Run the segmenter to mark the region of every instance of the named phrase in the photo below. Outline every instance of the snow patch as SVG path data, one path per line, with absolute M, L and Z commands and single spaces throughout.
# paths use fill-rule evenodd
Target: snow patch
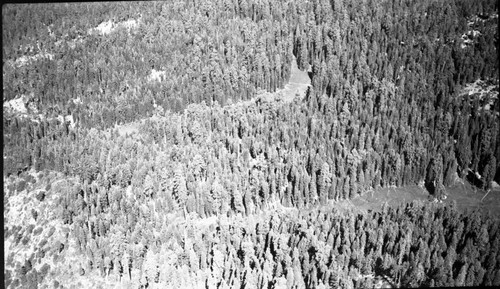
M 46 58 L 50 60 L 53 60 L 54 56 L 53 54 L 45 52 L 41 52 L 32 56 L 27 56 L 25 55 L 20 57 L 15 60 L 14 64 L 19 67 L 21 67 L 33 61 L 40 60 L 38 59 Z
M 120 23 L 120 25 L 121 25 L 126 28 L 130 30 L 131 29 L 135 28 L 138 24 L 138 21 L 135 19 L 131 19 L 126 21 Z
M 479 79 L 474 82 L 466 85 L 461 94 L 462 97 L 469 97 L 471 100 L 476 97 L 482 102 L 482 106 L 477 110 L 485 110 L 489 111 L 494 107 L 495 103 L 498 99 L 499 92 L 499 88 L 498 84 L 494 83 L 489 84 L 482 80 Z
M 3 107 L 7 110 L 12 110 L 19 113 L 25 114 L 27 113 L 27 109 L 25 104 L 25 100 L 24 97 L 19 97 L 14 99 L 13 99 L 4 103 Z
M 88 33 L 91 34 L 94 32 L 96 32 L 102 35 L 109 34 L 110 34 L 113 29 L 114 23 L 110 20 L 106 21 L 108 22 L 103 22 L 99 24 L 96 28 L 90 29 Z
M 472 169 L 468 168 L 467 171 L 474 174 L 477 179 L 481 180 L 482 176 L 477 172 L 473 171 Z
M 467 24 L 468 24 L 469 27 L 471 27 L 475 24 L 479 22 L 485 22 L 491 19 L 495 19 L 498 18 L 498 14 L 496 12 L 495 14 L 487 15 L 485 16 L 487 17 L 479 17 L 479 15 L 474 15 L 476 16 L 471 17 Z
M 3 106 L 4 110 L 4 114 L 6 112 L 12 113 L 21 118 L 26 118 L 33 122 L 40 123 L 40 121 L 45 119 L 49 121 L 55 119 L 59 120 L 61 123 L 68 122 L 71 129 L 74 129 L 77 123 L 74 119 L 72 115 L 65 115 L 67 116 L 60 115 L 56 117 L 52 117 L 48 118 L 44 115 L 39 112 L 35 104 L 36 103 L 31 100 L 35 99 L 36 100 L 35 96 L 32 92 L 29 96 L 25 95 L 18 96 L 11 100 L 4 102 Z M 81 98 L 71 99 L 76 104 L 82 103 Z
M 75 125 L 75 123 L 72 115 L 70 115 L 64 116 L 60 115 L 56 118 L 62 123 L 69 122 L 69 127 L 72 129 L 74 129 Z
M 148 80 L 151 81 L 158 81 L 160 82 L 164 80 L 166 75 L 166 73 L 165 71 L 152 69 L 151 73 L 148 77 Z
M 129 20 L 121 22 L 115 23 L 111 20 L 109 20 L 105 22 L 100 23 L 97 27 L 89 29 L 87 34 L 92 34 L 97 33 L 101 35 L 105 35 L 109 34 L 113 32 L 117 29 L 121 27 L 123 27 L 130 31 L 132 29 L 138 26 L 138 20 L 134 19 L 129 19 Z
M 4 107 L 4 112 L 8 112 L 16 115 L 21 118 L 27 118 L 31 121 L 38 123 L 40 122 L 37 115 L 38 111 L 35 104 L 29 100 L 34 99 L 34 95 L 32 92 L 29 96 L 25 95 L 17 96 L 14 99 L 4 102 L 3 109 Z
M 464 93 L 470 96 L 477 94 L 478 94 L 479 98 L 482 99 L 489 94 L 493 93 L 492 98 L 497 98 L 498 96 L 498 84 L 495 84 L 489 85 L 484 81 L 478 78 L 475 82 L 467 84 L 465 88 L 464 89 Z
M 463 34 L 462 33 L 461 40 L 462 38 L 461 48 L 463 49 L 474 44 L 474 38 L 478 37 L 477 36 L 481 35 L 481 32 L 476 30 L 470 30 Z
M 495 19 L 498 18 L 498 14 L 494 14 L 490 15 L 487 15 L 479 17 L 479 15 L 476 15 L 470 18 L 469 19 L 467 23 L 468 26 L 471 30 L 468 31 L 461 36 L 462 42 L 460 45 L 462 49 L 463 49 L 470 46 L 474 43 L 474 38 L 475 38 L 480 35 L 481 35 L 481 32 L 473 29 L 475 25 L 479 22 L 483 22 L 483 23 L 491 19 Z

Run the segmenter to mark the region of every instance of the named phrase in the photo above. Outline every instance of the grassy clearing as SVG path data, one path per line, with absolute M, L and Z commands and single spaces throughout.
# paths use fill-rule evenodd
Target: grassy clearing
M 308 71 L 300 71 L 298 68 L 295 56 L 292 61 L 291 70 L 291 74 L 289 82 L 281 89 L 273 93 L 265 92 L 249 100 L 237 102 L 229 106 L 249 106 L 256 102 L 257 99 L 261 99 L 265 101 L 273 101 L 280 99 L 286 103 L 292 102 L 297 97 L 301 99 L 305 96 L 308 88 L 311 84 L 311 80 L 308 74 Z M 140 128 L 147 118 L 123 124 L 116 124 L 114 129 L 117 129 L 119 135 L 124 136 L 136 136 L 140 134 Z M 154 115 L 149 119 L 154 119 L 158 116 Z
M 292 61 L 291 69 L 291 73 L 289 82 L 285 85 L 283 89 L 279 90 L 272 94 L 270 94 L 273 99 L 277 97 L 281 97 L 284 102 L 292 102 L 296 97 L 300 97 L 301 99 L 306 96 L 307 88 L 311 85 L 311 80 L 309 76 L 307 71 L 303 71 L 299 70 L 297 64 L 295 56 Z
M 289 82 L 285 87 L 285 88 L 289 89 L 292 93 L 297 91 L 295 90 L 299 90 L 299 93 L 304 93 L 307 89 L 307 87 L 311 85 L 311 80 L 309 76 L 308 71 L 303 71 L 299 70 L 296 61 L 295 57 L 292 61 L 291 72 L 291 74 Z
M 365 193 L 356 197 L 351 200 L 343 200 L 332 204 L 337 208 L 358 210 L 362 211 L 375 210 L 380 210 L 385 202 L 390 206 L 396 206 L 400 204 L 410 202 L 414 200 L 418 200 L 426 202 L 433 201 L 429 194 L 425 189 L 418 186 L 408 186 L 400 188 L 383 188 Z M 477 209 L 481 212 L 486 213 L 491 213 L 493 217 L 500 218 L 500 189 L 496 189 L 488 192 L 477 188 L 466 182 L 461 182 L 447 188 L 448 198 L 442 202 L 448 205 L 455 201 L 458 209 L 464 212 L 468 210 L 473 210 Z
M 455 200 L 459 209 L 464 211 L 469 209 L 470 210 L 478 209 L 480 211 L 486 213 L 491 213 L 493 217 L 498 218 L 500 217 L 500 189 L 491 190 L 488 194 L 488 192 L 474 187 L 468 183 L 464 182 L 455 185 L 447 189 L 448 195 L 449 196 L 446 202 L 451 202 Z
M 383 188 L 365 193 L 364 195 L 361 195 L 351 200 L 354 206 L 362 210 L 380 210 L 385 202 L 386 203 L 391 206 L 396 206 L 402 203 L 406 203 L 414 200 L 429 201 L 429 195 L 426 190 L 420 187 L 416 186 L 409 186 L 402 188 Z

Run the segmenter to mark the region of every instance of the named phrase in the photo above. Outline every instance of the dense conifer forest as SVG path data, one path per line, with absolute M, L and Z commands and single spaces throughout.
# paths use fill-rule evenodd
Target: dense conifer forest
M 2 5 L 4 238 L 4 284 L 6 288 L 343 288 L 417 287 L 500 286 L 500 214 L 467 207 L 451 188 L 458 184 L 500 209 L 500 122 L 498 36 L 498 0 L 439 0 L 282 0 L 188 0 L 175 1 L 27 4 Z M 408 200 L 365 210 L 344 204 L 391 187 L 394 199 L 410 186 L 418 186 L 429 197 L 425 200 Z

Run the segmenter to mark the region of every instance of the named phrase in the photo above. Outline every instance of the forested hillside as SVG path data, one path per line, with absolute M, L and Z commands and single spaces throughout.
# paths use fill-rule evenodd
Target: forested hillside
M 338 203 L 384 188 L 420 185 L 438 200 L 445 200 L 450 185 L 468 181 L 482 193 L 497 196 L 500 179 L 500 118 L 498 54 L 498 1 L 387 1 L 359 0 L 269 1 L 237 0 L 190 1 L 3 5 L 2 11 L 3 77 L 5 284 L 8 288 L 75 287 L 260 288 L 356 288 L 377 286 L 375 276 L 396 287 L 500 285 L 499 220 L 481 212 L 464 211 L 451 204 L 410 203 L 367 212 L 340 210 Z M 296 67 L 309 75 L 305 96 L 288 88 L 295 82 Z

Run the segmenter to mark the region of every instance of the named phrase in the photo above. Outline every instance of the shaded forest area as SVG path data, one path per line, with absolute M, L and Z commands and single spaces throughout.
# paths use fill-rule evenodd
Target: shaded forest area
M 55 189 L 48 184 L 43 192 L 59 196 L 57 215 L 72 231 L 66 236 L 85 260 L 81 275 L 113 276 L 143 286 L 155 283 L 176 287 L 170 276 L 189 276 L 212 288 L 233 287 L 254 288 L 302 288 L 370 286 L 360 275 L 385 275 L 401 286 L 500 285 L 497 223 L 478 213 L 458 213 L 454 208 L 413 204 L 362 215 L 315 211 L 314 207 L 349 198 L 382 187 L 424 184 L 429 192 L 440 199 L 454 180 L 476 174 L 475 186 L 488 191 L 493 181 L 500 182 L 500 103 L 498 99 L 498 1 L 477 1 L 233 1 L 126 2 L 3 6 L 4 103 L 22 97 L 28 112 L 22 115 L 4 108 L 4 178 L 25 177 L 30 168 L 38 172 L 56 171 L 77 179 L 66 187 Z M 288 103 L 258 99 L 259 90 L 275 91 L 287 84 L 294 55 L 301 70 L 311 69 L 311 86 L 305 98 Z M 168 223 L 168 215 L 174 213 L 202 218 L 230 218 L 229 227 L 198 234 Z M 238 218 L 269 210 L 274 205 L 313 210 L 311 214 L 278 221 L 263 221 L 251 228 L 238 224 Z M 23 263 L 5 279 L 20 286 L 43 283 L 44 275 Z M 496 86 L 496 99 L 462 94 L 464 88 L 479 79 Z M 103 22 L 119 23 L 133 19 L 138 24 L 131 28 L 119 27 L 107 35 L 92 32 Z M 114 129 L 115 125 L 144 120 L 134 136 L 122 136 Z M 20 244 L 29 230 L 16 226 L 6 228 L 6 235 Z M 19 181 L 5 189 L 12 195 L 24 190 L 26 181 Z M 37 248 L 44 253 L 25 261 L 43 260 L 45 253 L 64 254 L 64 250 Z M 232 230 L 242 232 L 236 241 L 226 234 Z M 72 115 L 75 125 L 56 117 Z M 257 97 L 257 101 L 243 105 L 237 103 Z M 471 31 L 470 36 L 465 46 L 462 35 Z M 150 76 L 160 71 L 160 81 Z

